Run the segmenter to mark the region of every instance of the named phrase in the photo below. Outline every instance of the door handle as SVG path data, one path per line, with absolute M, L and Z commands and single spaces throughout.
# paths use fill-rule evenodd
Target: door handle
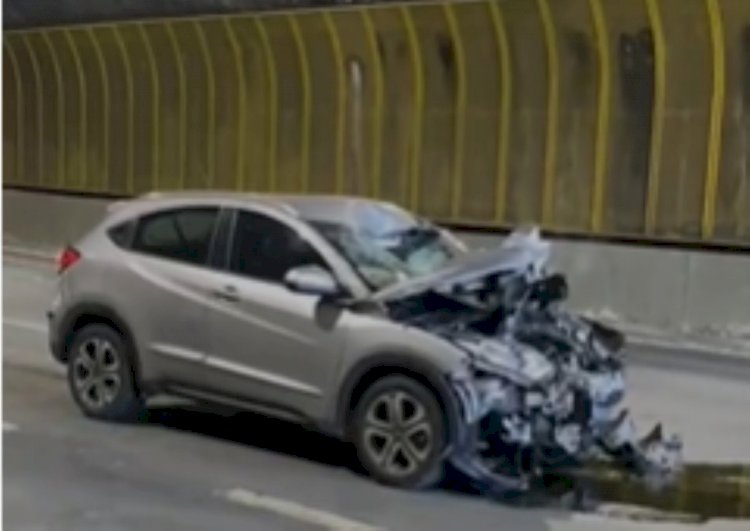
M 240 297 L 236 287 L 232 286 L 225 286 L 225 287 L 212 291 L 211 295 L 215 298 L 221 300 L 228 302 L 240 302 Z

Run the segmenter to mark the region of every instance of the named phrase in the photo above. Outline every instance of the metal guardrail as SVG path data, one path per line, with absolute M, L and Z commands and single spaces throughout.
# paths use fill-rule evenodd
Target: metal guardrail
M 5 31 L 4 38 L 4 175 L 6 184 L 36 188 L 121 195 L 160 189 L 203 187 L 298 192 L 355 193 L 390 199 L 442 221 L 485 228 L 536 220 L 553 231 L 686 241 L 750 243 L 750 2 L 737 0 L 487 0 L 440 2 L 165 19 Z

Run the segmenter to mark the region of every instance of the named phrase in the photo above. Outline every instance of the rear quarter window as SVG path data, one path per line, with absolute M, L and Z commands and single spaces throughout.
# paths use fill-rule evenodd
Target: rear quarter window
M 133 238 L 135 230 L 135 221 L 131 220 L 119 224 L 109 229 L 107 232 L 109 239 L 117 246 L 125 249 L 130 248 Z

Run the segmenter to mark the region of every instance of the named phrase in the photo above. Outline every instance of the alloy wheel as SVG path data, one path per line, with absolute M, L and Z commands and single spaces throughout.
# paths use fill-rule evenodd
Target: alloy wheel
M 122 385 L 120 354 L 112 344 L 105 339 L 93 337 L 83 342 L 80 346 L 77 355 L 73 361 L 73 383 L 80 400 L 89 408 L 93 410 L 100 410 L 113 402 L 117 397 Z
M 393 477 L 403 477 L 411 474 L 430 458 L 434 444 L 434 435 L 426 408 L 416 397 L 402 390 L 393 390 L 381 394 L 372 401 L 366 411 L 363 428 L 364 448 L 371 460 L 375 463 L 387 474 Z

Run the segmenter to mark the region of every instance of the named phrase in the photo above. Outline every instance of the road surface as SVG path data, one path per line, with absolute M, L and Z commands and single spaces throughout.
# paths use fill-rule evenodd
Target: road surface
M 142 423 L 117 425 L 91 421 L 80 415 L 68 394 L 63 371 L 48 355 L 43 315 L 54 289 L 54 272 L 46 265 L 6 260 L 3 273 L 3 395 L 4 529 L 19 531 L 72 530 L 285 530 L 344 529 L 375 530 L 481 530 L 510 529 L 522 531 L 611 529 L 646 530 L 657 524 L 598 514 L 582 514 L 559 507 L 517 508 L 446 488 L 422 493 L 407 493 L 378 486 L 359 474 L 349 449 L 341 443 L 288 424 L 248 414 L 213 414 L 185 404 L 163 401 L 153 406 Z M 660 419 L 685 437 L 687 460 L 702 462 L 750 463 L 750 392 L 750 368 L 739 363 L 682 357 L 681 352 L 634 352 L 630 374 L 632 412 L 646 423 Z M 716 519 L 700 529 L 748 529 L 750 521 Z M 682 523 L 659 524 L 659 530 L 682 529 Z

